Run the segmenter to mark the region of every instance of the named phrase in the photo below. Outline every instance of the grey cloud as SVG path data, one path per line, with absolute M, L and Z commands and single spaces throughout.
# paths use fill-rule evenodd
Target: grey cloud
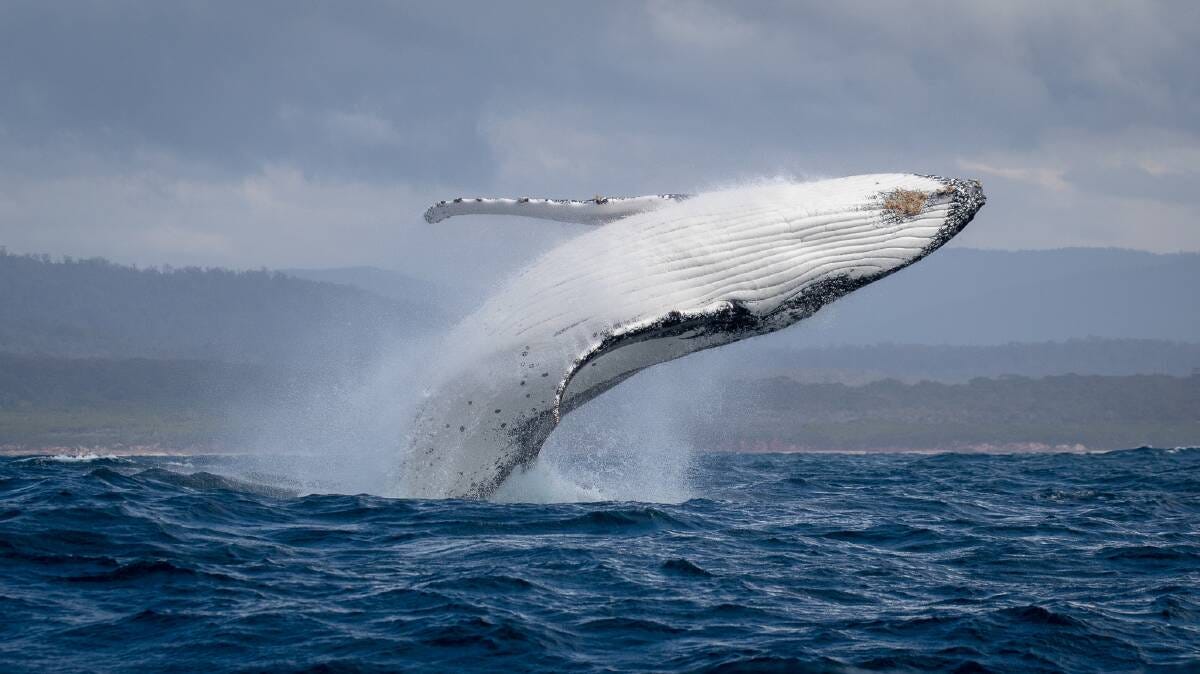
M 15 249 L 102 255 L 142 262 L 307 266 L 357 263 L 449 267 L 483 249 L 494 275 L 572 231 L 528 223 L 479 223 L 430 232 L 418 219 L 425 202 L 460 193 L 579 195 L 694 189 L 780 174 L 808 177 L 888 170 L 981 173 L 992 203 L 964 243 L 1012 248 L 1057 245 L 1127 245 L 1157 250 L 1200 249 L 1195 165 L 1200 152 L 1200 79 L 1194 76 L 1200 8 L 1193 3 L 1004 2 L 832 3 L 651 2 L 596 3 L 90 3 L 6 3 L 0 14 L 0 243 Z M 1128 225 L 1132 213 L 1151 213 L 1161 221 Z

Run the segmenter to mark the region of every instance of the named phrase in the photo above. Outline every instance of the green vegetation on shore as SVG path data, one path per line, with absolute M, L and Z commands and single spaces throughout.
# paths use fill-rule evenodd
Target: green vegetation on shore
M 1037 378 L 1007 377 L 956 383 L 877 381 L 861 385 L 806 383 L 784 378 L 731 382 L 710 408 L 699 408 L 689 424 L 696 447 L 719 449 L 823 449 L 827 450 L 926 449 L 1008 444 L 1081 445 L 1091 449 L 1200 444 L 1200 375 L 1064 376 Z M 198 361 L 62 359 L 0 355 L 0 445 L 11 450 L 69 446 L 160 445 L 173 448 L 220 448 L 238 444 L 264 410 L 303 406 L 312 381 L 331 381 L 328 374 Z
M 1032 443 L 1047 445 L 1082 445 L 1090 449 L 1192 445 L 1200 444 L 1200 375 L 1177 377 L 1158 375 L 1112 376 L 1063 375 L 1036 379 L 1023 377 L 977 378 L 958 384 L 927 382 L 908 384 L 889 379 L 858 386 L 839 384 L 803 383 L 784 378 L 744 382 L 744 396 L 725 396 L 721 418 L 737 420 L 727 445 L 739 448 L 775 446 L 857 450 L 888 448 L 921 449 Z

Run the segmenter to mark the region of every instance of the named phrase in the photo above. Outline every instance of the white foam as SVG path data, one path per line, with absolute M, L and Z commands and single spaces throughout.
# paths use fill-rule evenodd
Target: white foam
M 684 430 L 693 411 L 713 400 L 712 372 L 692 371 L 681 361 L 638 375 L 635 385 L 617 388 L 565 417 L 544 446 L 536 462 L 527 470 L 514 472 L 492 498 L 498 502 L 554 503 L 560 502 L 630 501 L 652 503 L 681 503 L 696 496 L 691 471 L 695 451 Z M 672 394 L 682 382 L 693 395 L 685 401 Z
M 101 455 L 89 452 L 78 454 L 62 454 L 44 457 L 33 457 L 44 461 L 73 463 L 74 462 L 89 462 L 101 460 L 128 461 L 128 459 L 112 454 Z
M 407 444 L 406 425 L 420 402 L 424 365 L 435 345 L 421 340 L 409 339 L 378 359 L 358 375 L 333 375 L 306 383 L 283 408 L 260 407 L 248 399 L 231 411 L 231 420 L 247 427 L 245 445 L 256 451 L 235 468 L 241 479 L 255 479 L 250 473 L 267 473 L 300 487 L 303 493 L 371 494 L 392 497 L 405 497 L 397 491 L 397 470 L 401 448 Z

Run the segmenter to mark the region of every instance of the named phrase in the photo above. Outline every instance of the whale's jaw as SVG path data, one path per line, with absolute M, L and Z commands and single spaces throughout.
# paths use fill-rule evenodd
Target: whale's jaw
M 975 217 L 979 210 L 985 205 L 987 200 L 979 180 L 972 179 L 943 178 L 935 176 L 929 176 L 943 182 L 952 192 L 950 213 L 940 232 L 921 255 L 922 258 L 936 250 L 962 231 Z

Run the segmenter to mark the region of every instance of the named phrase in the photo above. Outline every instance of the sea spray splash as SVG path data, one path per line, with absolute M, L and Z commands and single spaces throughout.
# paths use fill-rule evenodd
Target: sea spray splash
M 408 338 L 351 371 L 328 371 L 297 378 L 282 404 L 262 404 L 242 399 L 230 413 L 231 423 L 247 429 L 244 445 L 251 450 L 239 463 L 241 477 L 288 486 L 304 493 L 366 493 L 385 496 L 405 496 L 398 491 L 396 471 L 398 454 L 405 445 L 406 425 L 426 388 L 426 369 L 423 364 L 435 347 L 435 340 Z
M 718 413 L 723 389 L 733 373 L 734 364 L 715 350 L 698 354 L 638 373 L 629 385 L 616 388 L 568 416 L 552 434 L 532 468 L 512 475 L 493 498 L 503 502 L 629 501 L 657 503 L 680 503 L 704 495 L 704 489 L 696 483 L 695 469 L 699 455 L 714 446 L 716 439 L 696 437 L 691 431 L 696 417 Z
M 353 373 L 332 373 L 299 381 L 282 406 L 255 406 L 252 401 L 239 401 L 237 417 L 254 417 L 256 430 L 244 443 L 254 451 L 236 460 L 206 468 L 239 479 L 294 489 L 299 493 L 367 494 L 406 498 L 407 476 L 398 474 L 410 430 L 405 425 L 415 409 L 426 401 L 431 384 L 437 380 L 439 339 L 407 341 Z M 569 417 L 556 429 L 537 460 L 528 469 L 515 473 L 493 499 L 502 502 L 564 502 L 629 501 L 680 503 L 696 496 L 691 474 L 696 450 L 685 429 L 696 410 L 716 399 L 712 384 L 722 378 L 700 358 L 693 361 L 667 364 L 658 370 L 639 374 L 635 385 L 614 390 Z M 686 401 L 677 395 L 681 384 L 693 393 Z
M 566 418 L 550 437 L 535 463 L 527 470 L 514 473 L 494 496 L 494 500 L 505 502 L 627 501 L 680 503 L 694 497 L 690 480 L 694 449 L 682 431 L 674 397 L 661 390 L 671 382 L 660 377 L 647 376 L 643 386 L 632 386 L 609 394 Z

